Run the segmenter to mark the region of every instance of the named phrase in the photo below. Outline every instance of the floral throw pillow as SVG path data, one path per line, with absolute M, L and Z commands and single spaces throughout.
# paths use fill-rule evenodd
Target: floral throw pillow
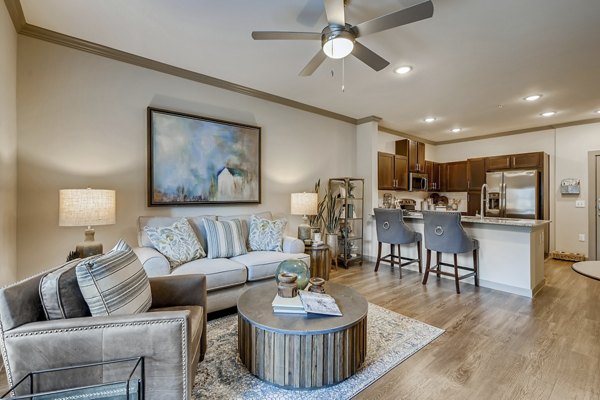
M 285 229 L 287 224 L 287 220 L 283 219 L 273 221 L 252 215 L 250 220 L 249 239 L 250 247 L 252 251 L 282 251 L 282 242 Z
M 169 226 L 157 227 L 145 226 L 144 230 L 154 247 L 167 258 L 172 269 L 177 267 L 182 264 L 200 258 L 205 257 L 206 255 L 192 227 L 186 219 L 182 218 Z

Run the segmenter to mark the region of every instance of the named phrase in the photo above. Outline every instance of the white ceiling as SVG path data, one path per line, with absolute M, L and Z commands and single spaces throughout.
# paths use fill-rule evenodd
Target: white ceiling
M 345 59 L 345 92 L 341 92 L 342 60 L 326 60 L 311 77 L 299 77 L 298 73 L 321 47 L 319 41 L 253 41 L 250 35 L 253 30 L 311 31 L 320 32 L 326 24 L 322 0 L 85 0 L 21 0 L 26 20 L 31 24 L 318 107 L 358 119 L 373 115 L 383 118 L 381 125 L 435 141 L 442 141 L 600 117 L 594 111 L 600 108 L 600 0 L 434 0 L 434 16 L 430 19 L 360 38 L 360 42 L 392 63 L 380 72 L 375 72 L 353 56 Z M 418 3 L 423 0 L 351 0 L 346 8 L 346 20 L 353 25 Z M 394 68 L 403 64 L 413 65 L 413 72 L 402 76 L 393 73 Z M 543 93 L 542 100 L 528 104 L 521 98 L 532 93 Z M 538 114 L 550 110 L 557 111 L 556 117 L 544 118 Z M 434 123 L 426 124 L 421 119 L 430 115 L 438 117 Z M 464 127 L 461 133 L 449 133 L 452 127 Z

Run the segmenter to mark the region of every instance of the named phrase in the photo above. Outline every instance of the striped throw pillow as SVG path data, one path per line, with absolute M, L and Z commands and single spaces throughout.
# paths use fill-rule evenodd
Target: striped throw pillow
M 207 235 L 207 257 L 212 259 L 217 258 L 227 258 L 236 256 L 247 253 L 244 237 L 243 238 L 241 223 L 239 219 L 235 219 L 228 221 L 218 221 L 207 219 L 203 219 Z
M 150 284 L 142 265 L 133 251 L 123 240 L 119 240 L 115 247 L 106 254 L 86 259 L 76 266 L 76 271 L 78 284 L 85 300 L 89 307 L 92 316 L 118 315 L 140 313 L 148 311 L 152 303 Z

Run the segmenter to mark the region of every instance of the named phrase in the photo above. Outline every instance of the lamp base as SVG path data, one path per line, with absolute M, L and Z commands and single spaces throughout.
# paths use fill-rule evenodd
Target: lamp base
M 79 258 L 84 258 L 95 255 L 102 254 L 103 250 L 102 243 L 95 241 L 94 236 L 95 232 L 94 229 L 88 228 L 85 232 L 85 239 L 83 242 L 76 244 L 76 252 Z
M 311 227 L 306 224 L 302 224 L 298 226 L 298 239 L 302 240 L 303 241 L 309 239 L 311 239 Z

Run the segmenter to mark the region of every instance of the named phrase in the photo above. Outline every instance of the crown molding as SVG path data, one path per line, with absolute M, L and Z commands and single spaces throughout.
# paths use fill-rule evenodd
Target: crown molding
M 473 141 L 566 127 L 600 122 L 600 118 L 587 119 L 557 124 L 540 126 L 523 129 L 457 139 L 440 141 L 433 141 L 380 125 L 382 118 L 375 116 L 370 116 L 358 119 L 272 94 L 171 65 L 74 37 L 63 34 L 33 25 L 27 23 L 23 11 L 20 0 L 4 0 L 6 6 L 17 33 L 30 37 L 82 51 L 129 64 L 163 73 L 260 99 L 355 125 L 359 125 L 368 122 L 377 122 L 379 131 L 432 145 L 441 145 Z
M 596 123 L 600 123 L 600 118 L 591 118 L 593 119 L 588 119 L 549 125 L 540 126 L 522 129 L 495 133 L 480 136 L 476 136 L 465 138 L 443 141 L 438 141 L 433 144 L 437 145 L 441 145 L 474 141 L 501 137 L 514 135 L 534 132 L 548 130 L 554 130 L 560 128 Z
M 355 125 L 357 124 L 357 119 L 341 114 L 248 87 L 157 61 L 119 50 L 95 43 L 29 24 L 25 20 L 21 5 L 19 0 L 5 0 L 8 9 L 17 33 L 33 38 L 97 55 L 107 58 L 193 81 L 204 84 L 286 106 L 337 120 Z
M 380 132 L 383 132 L 398 136 L 404 138 L 417 141 L 428 144 L 432 145 L 436 145 L 440 143 L 438 142 L 432 141 L 427 139 L 421 138 L 404 132 L 389 128 L 380 125 L 378 129 L 379 129 Z
M 5 4 L 14 26 L 17 33 L 21 33 L 20 32 L 26 24 L 26 22 L 21 4 L 19 0 L 5 0 Z
M 359 125 L 370 122 L 374 122 L 379 123 L 382 119 L 383 118 L 379 117 L 373 115 L 371 116 L 370 116 L 362 118 L 356 120 L 356 125 Z

